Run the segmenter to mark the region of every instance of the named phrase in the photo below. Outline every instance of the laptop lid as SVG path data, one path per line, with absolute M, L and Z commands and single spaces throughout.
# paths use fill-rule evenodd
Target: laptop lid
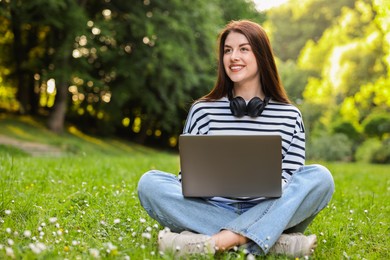
M 180 135 L 179 140 L 180 163 L 182 178 L 182 185 L 183 195 L 187 197 L 212 197 L 216 196 L 227 197 L 281 197 L 281 137 L 277 135 Z

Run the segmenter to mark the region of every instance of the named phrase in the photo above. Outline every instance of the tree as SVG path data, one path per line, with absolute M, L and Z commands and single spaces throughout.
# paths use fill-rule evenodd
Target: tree
M 289 0 L 287 3 L 277 8 L 270 9 L 267 13 L 267 18 L 266 26 L 269 31 L 275 53 L 282 61 L 293 60 L 297 59 L 302 49 L 309 40 L 316 42 L 320 39 L 324 31 L 335 23 L 335 18 L 339 16 L 344 6 L 345 7 L 352 7 L 355 1 L 353 0 L 345 0 L 333 1 L 330 5 L 328 1 L 320 0 Z

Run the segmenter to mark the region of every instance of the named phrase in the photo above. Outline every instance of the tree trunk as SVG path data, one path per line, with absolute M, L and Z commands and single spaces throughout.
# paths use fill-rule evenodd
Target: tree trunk
M 51 113 L 48 119 L 48 125 L 49 129 L 56 133 L 62 133 L 64 129 L 64 125 L 66 112 L 67 108 L 67 85 L 65 80 L 63 80 L 57 84 L 57 92 L 56 97 L 55 104 Z
M 67 108 L 67 99 L 68 79 L 66 71 L 69 66 L 69 56 L 65 50 L 64 55 L 62 62 L 63 73 L 59 79 L 59 81 L 56 85 L 57 91 L 55 99 L 55 103 L 52 111 L 48 119 L 47 123 L 50 130 L 56 133 L 62 133 L 64 129 L 64 125 Z

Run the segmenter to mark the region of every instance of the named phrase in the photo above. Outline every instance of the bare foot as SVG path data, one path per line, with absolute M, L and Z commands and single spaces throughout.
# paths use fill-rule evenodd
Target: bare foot
M 219 251 L 225 251 L 230 249 L 234 247 L 235 246 L 239 246 L 244 244 L 248 242 L 250 240 L 249 239 L 241 235 L 228 230 L 222 230 L 222 231 L 212 236 L 212 238 L 215 242 L 216 249 Z

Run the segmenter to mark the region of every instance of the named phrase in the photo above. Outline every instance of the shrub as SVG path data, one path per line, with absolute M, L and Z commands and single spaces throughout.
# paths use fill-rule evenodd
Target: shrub
M 361 135 L 354 126 L 351 122 L 345 121 L 338 121 L 332 125 L 332 132 L 335 134 L 339 133 L 340 134 L 345 134 L 350 140 L 357 141 L 361 138 Z
M 390 115 L 386 113 L 381 113 L 377 114 L 372 114 L 366 118 L 363 122 L 364 132 L 369 136 L 375 136 L 381 138 L 386 134 L 390 133 Z
M 366 162 L 368 163 L 373 161 L 374 155 L 377 150 L 379 150 L 382 144 L 378 138 L 370 138 L 363 142 L 358 148 L 355 155 L 355 158 L 357 161 Z
M 381 141 L 377 138 L 371 138 L 367 140 L 357 149 L 355 157 L 359 161 L 370 163 L 381 163 L 386 164 L 390 163 L 390 138 L 388 138 L 383 141 Z
M 378 163 L 389 164 L 390 162 L 390 137 L 382 142 L 381 147 L 375 151 L 374 152 L 372 160 L 373 163 Z
M 352 158 L 352 143 L 350 139 L 344 134 L 339 134 L 329 135 L 325 134 L 313 139 L 311 145 L 308 150 L 308 158 L 315 160 L 334 161 L 350 161 Z

